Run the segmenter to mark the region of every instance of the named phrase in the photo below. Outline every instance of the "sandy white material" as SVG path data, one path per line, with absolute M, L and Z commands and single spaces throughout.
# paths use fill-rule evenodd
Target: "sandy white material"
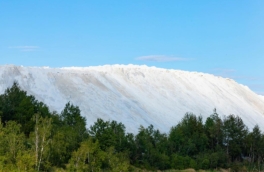
M 264 131 L 264 100 L 263 96 L 258 95 L 245 86 L 237 83 L 231 79 L 219 77 L 208 74 L 175 70 L 170 70 L 153 67 L 130 65 L 110 65 L 80 68 L 80 67 L 57 68 L 41 67 L 26 67 L 10 65 L 0 66 L 0 93 L 2 94 L 6 88 L 11 86 L 15 80 L 19 83 L 22 89 L 33 95 L 39 100 L 44 102 L 53 110 L 60 112 L 68 101 L 80 107 L 82 115 L 86 117 L 88 126 L 94 123 L 98 117 L 107 120 L 114 120 L 124 123 L 128 132 L 137 132 L 140 125 L 147 126 L 152 124 L 157 128 L 164 132 L 168 132 L 171 126 L 176 125 L 182 118 L 186 112 L 192 112 L 197 115 L 202 115 L 205 120 L 212 112 L 215 107 L 220 116 L 232 114 L 239 115 L 243 120 L 246 125 L 251 129 L 257 123 Z

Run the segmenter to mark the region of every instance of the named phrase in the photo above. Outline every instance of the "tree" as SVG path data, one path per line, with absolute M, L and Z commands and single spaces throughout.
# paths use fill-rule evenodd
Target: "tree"
M 25 138 L 24 134 L 20 132 L 21 125 L 13 121 L 8 121 L 10 122 L 7 122 L 5 127 L 3 128 L 2 129 L 3 137 L 1 143 L 2 144 L 0 147 L 2 147 L 4 149 L 2 150 L 7 159 L 8 159 L 9 163 L 15 164 L 16 163 L 16 159 L 19 151 L 24 150 L 25 148 L 24 144 Z
M 25 133 L 28 137 L 30 132 L 34 130 L 34 122 L 31 120 L 35 113 L 40 113 L 41 116 L 50 116 L 50 114 L 48 108 L 44 103 L 40 102 L 37 101 L 34 96 L 27 95 L 27 92 L 22 90 L 17 82 L 14 82 L 14 83 L 11 88 L 6 88 L 5 93 L 0 96 L 0 114 L 2 121 L 4 124 L 9 121 L 11 120 L 15 121 L 21 125 L 21 131 Z
M 209 149 L 210 149 L 215 151 L 221 147 L 222 147 L 223 139 L 223 123 L 221 119 L 216 112 L 216 109 L 214 109 L 214 113 L 209 117 L 206 119 L 205 126 L 205 132 L 207 136 L 209 144 L 208 143 Z
M 76 141 L 80 143 L 81 141 L 87 137 L 86 123 L 86 119 L 85 118 L 81 116 L 81 112 L 78 106 L 75 106 L 69 102 L 65 105 L 65 107 L 61 113 L 61 120 L 64 126 L 66 126 L 74 130 L 76 134 Z
M 142 166 L 149 169 L 160 169 L 162 170 L 168 168 L 170 164 L 169 157 L 167 154 L 167 145 L 168 147 L 167 135 L 165 134 L 160 133 L 160 131 L 154 129 L 153 125 L 148 126 L 150 127 L 145 128 L 142 126 L 140 126 L 138 134 L 135 137 L 136 150 L 136 154 L 133 155 L 136 156 L 137 160 L 136 162 L 138 166 Z
M 52 123 L 51 118 L 44 118 L 42 117 L 38 114 L 36 114 L 33 119 L 34 119 L 35 123 L 35 130 L 33 134 L 32 132 L 32 139 L 34 144 L 35 160 L 35 167 L 36 171 L 40 171 L 41 166 L 43 163 L 43 162 L 47 161 L 47 157 L 50 152 L 50 147 L 49 145 L 51 141 L 51 135 Z
M 33 151 L 29 150 L 21 150 L 20 152 L 19 150 L 16 160 L 16 164 L 18 171 L 35 172 L 35 156 Z
M 78 106 L 75 106 L 69 103 L 67 103 L 64 108 L 60 115 L 55 114 L 52 116 L 53 120 L 53 128 L 52 132 L 51 151 L 50 160 L 52 164 L 52 165 L 60 167 L 65 167 L 65 164 L 68 163 L 68 162 L 71 157 L 72 152 L 78 149 L 80 145 L 80 143 L 88 137 L 88 134 L 86 128 L 86 120 L 85 118 L 81 116 L 81 112 Z
M 122 123 L 118 123 L 115 121 L 105 121 L 99 118 L 90 128 L 88 132 L 89 132 L 90 136 L 96 140 L 98 140 L 100 144 L 101 149 L 105 151 L 111 146 L 115 148 L 117 152 L 123 151 L 126 149 L 125 146 L 126 142 L 125 133 L 125 127 Z
M 25 143 L 26 139 L 24 134 L 20 132 L 21 125 L 16 123 L 15 121 L 8 121 L 5 126 L 6 127 L 3 126 L 1 120 L 0 123 L 0 171 L 34 171 L 34 154 L 32 154 L 30 150 L 27 150 L 27 149 L 24 143 Z
M 98 141 L 94 142 L 93 141 L 92 139 L 85 140 L 87 141 L 82 142 L 80 148 L 76 151 L 74 151 L 68 165 L 67 169 L 69 169 L 69 171 L 101 171 L 101 168 L 106 155 L 101 149 L 100 151 L 99 143 Z
M 193 156 L 201 152 L 205 152 L 208 143 L 208 139 L 204 131 L 204 128 L 201 116 L 197 117 L 193 114 L 189 113 L 186 113 L 182 120 L 176 127 L 172 127 L 169 134 L 170 149 L 172 153 L 176 153 L 176 151 L 179 155 L 186 156 Z
M 259 167 L 261 160 L 262 162 L 262 155 L 264 151 L 262 150 L 264 145 L 262 141 L 262 134 L 260 130 L 258 125 L 255 125 L 252 131 L 247 135 L 245 139 L 246 141 L 246 149 L 248 153 L 250 158 L 250 162 L 251 166 L 254 166 L 254 164 L 258 164 Z
M 248 132 L 248 130 L 243 121 L 240 117 L 232 115 L 230 115 L 225 118 L 224 117 L 223 124 L 224 124 L 223 129 L 223 134 L 224 138 L 223 143 L 226 149 L 226 153 L 231 159 L 231 161 L 240 160 L 241 160 L 243 152 L 242 152 L 245 146 L 245 138 Z
M 150 169 L 151 167 L 151 163 L 153 159 L 152 159 L 151 155 L 152 151 L 150 151 L 154 148 L 153 145 L 153 133 L 154 129 L 153 125 L 148 126 L 150 127 L 145 128 L 142 126 L 140 126 L 138 134 L 135 137 L 135 141 L 137 148 L 138 164 L 145 167 L 146 168 Z
M 76 151 L 74 151 L 68 165 L 67 169 L 70 171 L 110 171 L 117 172 L 124 171 L 122 172 L 128 171 L 129 163 L 126 154 L 122 153 L 116 153 L 114 147 L 110 147 L 105 151 L 101 150 L 98 141 L 94 142 L 91 138 L 82 142 L 80 148 Z
M 127 172 L 129 168 L 129 161 L 127 157 L 126 153 L 122 153 L 120 152 L 118 153 L 116 152 L 114 147 L 109 147 L 111 148 L 108 148 L 105 154 L 105 157 L 104 162 L 105 166 L 104 171 L 119 172 Z

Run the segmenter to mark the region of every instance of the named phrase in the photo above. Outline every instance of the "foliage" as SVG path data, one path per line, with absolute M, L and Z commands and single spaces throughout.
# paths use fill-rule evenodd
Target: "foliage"
M 170 143 L 171 149 L 172 152 L 176 152 L 184 156 L 193 156 L 201 152 L 204 152 L 208 143 L 208 139 L 205 133 L 204 128 L 202 121 L 202 117 L 200 116 L 198 117 L 193 114 L 187 113 L 183 118 L 181 122 L 176 126 L 171 128 L 171 130 L 169 136 Z
M 15 82 L 11 88 L 6 89 L 5 93 L 1 95 L 0 96 L 0 113 L 1 119 L 4 124 L 9 121 L 15 121 L 21 125 L 21 131 L 25 133 L 28 136 L 31 131 L 33 130 L 34 126 L 34 122 L 32 121 L 31 120 L 34 115 L 34 114 L 38 113 L 42 116 L 49 116 L 50 114 L 48 108 L 44 103 L 40 102 L 37 101 L 34 96 L 28 96 L 26 91 L 21 90 L 21 89 L 17 82 Z
M 40 171 L 40 169 L 41 165 L 42 165 L 47 168 L 47 163 L 43 164 L 43 162 L 47 162 L 48 156 L 50 153 L 50 148 L 51 136 L 52 122 L 51 118 L 43 118 L 38 114 L 36 114 L 33 119 L 35 122 L 35 129 L 33 133 L 31 138 L 33 143 L 32 147 L 35 155 L 35 167 L 36 171 Z
M 54 166 L 63 167 L 65 168 L 65 166 L 68 162 L 71 157 L 72 152 L 78 149 L 82 141 L 88 138 L 88 134 L 86 128 L 86 120 L 85 118 L 81 116 L 80 108 L 69 103 L 67 103 L 64 108 L 60 115 L 55 114 L 54 116 L 53 114 L 53 128 L 52 135 L 51 148 L 50 161 Z
M 125 155 L 121 153 L 115 153 L 114 148 L 115 147 L 111 147 L 106 150 L 108 151 L 104 151 L 100 149 L 98 140 L 94 143 L 92 139 L 89 139 L 83 142 L 82 141 L 80 148 L 76 151 L 74 151 L 68 165 L 67 169 L 70 171 L 102 171 L 100 170 L 107 171 L 111 171 L 115 172 L 124 171 L 128 171 L 129 163 L 129 162 Z

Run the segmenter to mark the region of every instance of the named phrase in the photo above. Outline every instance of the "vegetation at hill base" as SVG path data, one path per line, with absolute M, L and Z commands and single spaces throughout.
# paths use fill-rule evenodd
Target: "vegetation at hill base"
M 140 126 L 137 134 L 127 133 L 124 125 L 116 121 L 106 121 L 99 119 L 90 127 L 86 129 L 86 119 L 82 116 L 79 107 L 67 102 L 61 113 L 50 111 L 47 105 L 35 99 L 35 97 L 27 94 L 27 92 L 22 90 L 16 81 L 12 87 L 6 89 L 4 94 L 0 95 L 0 172 L 13 171 L 52 171 L 69 171 L 73 172 L 90 171 L 94 172 L 103 171 L 123 172 L 128 171 L 164 171 L 168 172 L 185 171 L 225 171 L 222 169 L 230 169 L 227 171 L 263 171 L 264 167 L 264 135 L 257 124 L 251 132 L 239 116 L 231 115 L 220 118 L 215 109 L 208 119 L 203 120 L 201 116 L 197 116 L 191 113 L 187 113 L 177 125 L 171 127 L 171 130 L 167 133 L 163 133 L 156 129 L 151 125 L 147 127 Z

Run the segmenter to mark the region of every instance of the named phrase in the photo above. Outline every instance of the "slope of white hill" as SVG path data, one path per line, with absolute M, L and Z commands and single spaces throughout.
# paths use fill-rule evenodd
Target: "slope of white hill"
M 264 100 L 264 96 L 260 95 L 260 97 L 263 101 Z
M 162 69 L 153 67 L 129 65 L 123 65 L 103 66 L 80 68 L 75 67 L 65 68 L 31 67 L 23 67 L 10 65 L 0 66 L 0 94 L 2 94 L 6 88 L 11 86 L 15 80 L 18 81 L 19 85 L 30 94 L 34 95 L 37 99 L 44 102 L 53 110 L 60 112 L 68 101 L 80 107 L 82 115 L 86 117 L 89 126 L 95 122 L 97 118 L 102 118 L 105 120 L 114 120 L 124 123 L 128 132 L 137 132 L 140 125 L 147 126 L 152 124 L 157 128 L 165 132 L 169 131 L 170 127 L 178 123 L 182 118 L 186 112 L 192 112 L 197 115 L 201 115 L 205 118 L 212 114 L 214 107 L 221 116 L 232 114 L 239 115 L 243 120 L 245 124 L 251 128 L 257 123 L 263 131 L 264 127 L 264 98 L 256 94 L 247 87 L 239 84 L 232 80 L 202 73 Z

